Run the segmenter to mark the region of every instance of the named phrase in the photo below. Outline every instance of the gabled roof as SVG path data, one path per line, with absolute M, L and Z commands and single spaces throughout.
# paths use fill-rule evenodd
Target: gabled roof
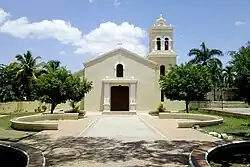
M 153 61 L 149 60 L 146 58 L 135 53 L 128 50 L 124 48 L 119 48 L 112 50 L 99 56 L 92 60 L 85 62 L 84 63 L 84 67 L 86 68 L 101 62 L 109 58 L 118 54 L 120 54 L 127 57 L 131 59 L 133 59 L 138 62 L 146 65 L 152 68 L 155 68 L 157 65 L 158 64 Z M 126 54 L 121 54 L 124 53 Z

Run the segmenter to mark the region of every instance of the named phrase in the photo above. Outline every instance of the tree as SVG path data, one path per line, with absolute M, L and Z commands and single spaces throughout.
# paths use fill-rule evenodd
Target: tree
M 16 101 L 23 100 L 23 93 L 21 87 L 21 85 L 19 85 L 15 78 L 17 72 L 20 67 L 18 63 L 14 62 L 15 63 L 11 63 L 8 65 L 0 65 L 0 86 L 1 84 L 0 91 L 0 100 L 1 102 Z
M 211 73 L 212 81 L 213 85 L 214 97 L 215 102 L 217 100 L 216 97 L 216 89 L 221 88 L 222 90 L 223 86 L 223 77 L 222 70 L 223 72 L 222 64 L 216 61 L 216 59 L 211 59 L 210 62 L 209 66 L 208 66 Z
M 234 86 L 235 76 L 234 69 L 233 71 L 233 66 L 226 66 L 224 70 L 223 68 L 223 74 L 225 85 L 226 87 L 231 88 Z
M 249 42 L 245 45 L 247 46 L 243 46 L 237 51 L 233 51 L 229 52 L 229 54 L 232 58 L 231 62 L 232 68 L 236 71 L 235 82 L 236 89 L 237 87 L 239 91 L 239 95 L 249 104 L 250 104 L 250 65 L 250 42 Z
M 68 77 L 65 82 L 65 91 L 66 89 L 68 99 L 70 100 L 71 106 L 74 112 L 78 111 L 77 110 L 76 103 L 80 101 L 84 98 L 85 94 L 89 92 L 92 88 L 92 82 L 90 82 L 85 79 L 84 78 L 82 82 L 80 78 L 81 77 L 74 75 L 72 75 Z
M 76 76 L 73 75 L 63 67 L 59 67 L 61 68 L 58 68 L 52 72 L 46 73 L 38 77 L 36 81 L 37 95 L 42 102 L 51 103 L 51 112 L 52 114 L 57 105 L 61 103 L 65 103 L 68 99 L 75 103 L 79 101 L 84 97 L 85 93 L 87 93 L 91 90 L 92 86 L 92 83 L 87 81 L 86 79 L 81 82 L 80 78 Z
M 61 62 L 57 60 L 51 60 L 49 61 L 45 64 L 44 64 L 43 68 L 45 72 L 46 73 L 53 72 L 60 68 L 60 66 Z
M 16 56 L 16 58 L 20 66 L 20 67 L 16 74 L 16 78 L 17 78 L 19 83 L 22 84 L 22 88 L 24 93 L 27 100 L 31 100 L 32 98 L 33 80 L 34 79 L 36 79 L 37 67 L 38 67 L 37 62 L 37 60 L 41 58 L 40 56 L 35 57 L 35 58 L 33 57 L 31 52 L 29 51 L 28 50 L 25 54 L 21 55 L 20 54 Z
M 64 84 L 68 76 L 70 75 L 68 71 L 64 68 L 59 68 L 59 69 L 53 72 L 54 73 L 43 74 L 38 77 L 36 81 L 36 91 L 37 95 L 42 102 L 51 103 L 51 112 L 52 114 L 54 110 L 57 105 L 61 103 L 65 103 L 67 99 L 67 95 L 65 90 L 64 88 Z
M 172 67 L 171 71 L 166 75 L 165 76 L 161 76 L 160 81 L 159 80 L 161 90 L 163 91 L 166 97 L 172 100 L 185 100 L 186 106 L 186 111 L 188 114 L 189 110 L 189 105 L 190 101 L 200 100 L 204 100 L 206 99 L 205 95 L 211 90 L 212 85 L 211 74 L 208 68 L 203 66 L 197 66 L 190 64 L 186 64 L 184 65 L 176 66 Z
M 8 75 L 7 68 L 8 67 L 4 65 L 0 65 L 0 86 L 1 84 L 0 91 L 0 102 L 6 102 L 11 100 L 14 99 L 14 92 L 12 90 L 11 79 Z
M 219 59 L 215 57 L 216 55 L 221 56 L 223 55 L 222 51 L 215 49 L 211 49 L 207 48 L 204 42 L 201 42 L 203 43 L 199 46 L 201 47 L 200 49 L 196 48 L 191 49 L 188 54 L 188 56 L 195 56 L 190 62 L 190 63 L 195 64 L 199 64 L 204 66 L 208 66 L 208 67 L 215 63 L 215 62 L 222 65 L 222 63 Z
M 209 67 L 211 74 L 213 85 L 214 96 L 214 100 L 216 100 L 216 93 L 215 93 L 217 88 L 222 88 L 223 83 L 222 72 L 222 62 L 217 58 L 214 56 L 221 56 L 223 55 L 222 51 L 221 51 L 217 49 L 211 49 L 207 48 L 207 47 L 203 41 L 202 44 L 199 46 L 201 47 L 200 49 L 194 48 L 189 51 L 188 56 L 196 56 L 188 63 L 195 64 L 196 64 Z

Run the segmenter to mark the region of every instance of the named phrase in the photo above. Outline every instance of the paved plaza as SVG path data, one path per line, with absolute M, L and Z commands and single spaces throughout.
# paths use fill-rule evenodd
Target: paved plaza
M 176 120 L 159 119 L 145 114 L 117 116 L 111 115 L 89 114 L 86 118 L 75 121 L 60 121 L 59 127 L 59 131 L 42 131 L 33 136 L 22 141 L 42 150 L 46 158 L 46 166 L 55 167 L 69 167 L 67 166 L 76 167 L 145 167 L 150 166 L 154 167 L 169 166 L 188 166 L 188 156 L 191 151 L 200 144 L 204 144 L 218 139 L 193 129 L 178 129 Z

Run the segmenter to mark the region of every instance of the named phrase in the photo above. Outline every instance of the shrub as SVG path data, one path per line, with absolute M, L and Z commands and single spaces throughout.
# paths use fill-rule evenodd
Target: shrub
M 14 113 L 22 112 L 22 109 L 16 109 L 15 108 Z
M 157 111 L 150 111 L 149 114 L 153 116 L 158 116 L 160 112 L 161 113 L 162 112 L 166 112 L 166 110 L 163 104 L 161 104 L 163 103 L 159 104 L 156 110 Z
M 43 112 L 45 112 L 47 110 L 47 106 L 46 105 L 42 105 L 41 107 Z
M 163 104 L 162 103 L 158 105 L 160 106 L 157 107 L 157 110 L 160 114 L 160 112 L 164 112 L 166 110 Z
M 42 110 L 40 106 L 36 109 L 34 109 L 35 112 L 40 113 L 42 112 Z
M 78 113 L 80 110 L 80 105 L 76 105 L 76 102 L 75 102 L 71 100 L 69 105 L 72 107 L 72 113 Z

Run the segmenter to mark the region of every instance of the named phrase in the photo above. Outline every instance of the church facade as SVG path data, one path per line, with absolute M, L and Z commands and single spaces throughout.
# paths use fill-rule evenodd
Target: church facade
M 165 19 L 161 16 L 155 21 L 157 22 L 148 29 L 149 45 L 149 52 L 147 58 L 127 50 L 121 47 L 104 54 L 90 61 L 84 63 L 85 71 L 85 76 L 88 80 L 93 82 L 93 88 L 86 96 L 84 100 L 84 107 L 86 111 L 128 111 L 132 112 L 145 111 L 150 111 L 155 110 L 160 103 L 168 103 L 169 101 L 162 94 L 159 86 L 159 82 L 160 75 L 165 75 L 165 72 L 169 70 L 170 67 L 176 64 L 176 54 L 174 51 L 174 38 L 173 34 L 174 30 L 173 26 L 167 24 Z

